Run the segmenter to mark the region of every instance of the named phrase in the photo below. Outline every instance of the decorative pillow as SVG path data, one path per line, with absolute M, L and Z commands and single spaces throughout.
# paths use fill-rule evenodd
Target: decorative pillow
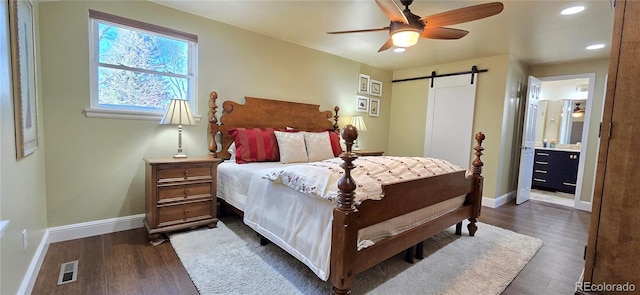
M 307 154 L 304 137 L 304 133 L 298 132 L 293 132 L 275 131 L 275 136 L 277 141 L 280 154 L 280 162 L 285 163 L 289 163 L 308 162 L 309 160 Z
M 227 151 L 230 153 L 230 157 L 227 161 L 231 162 L 235 162 L 236 158 L 236 153 L 235 142 L 232 142 L 230 146 Z
M 270 128 L 261 129 L 259 128 L 233 128 L 229 130 L 234 139 L 236 163 L 240 164 L 254 162 L 258 162 L 279 161 L 279 153 L 277 141 L 274 133 L 274 129 Z
M 343 150 L 340 141 L 340 135 L 336 132 L 330 130 L 328 131 L 329 135 L 331 144 L 332 152 L 333 150 L 333 155 L 336 157 L 340 156 L 343 152 Z
M 314 162 L 329 159 L 334 157 L 328 130 L 324 132 L 303 132 L 306 149 L 307 154 L 309 162 Z

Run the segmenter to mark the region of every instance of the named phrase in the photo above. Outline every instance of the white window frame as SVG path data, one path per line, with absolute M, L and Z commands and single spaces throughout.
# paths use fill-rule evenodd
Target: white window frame
M 86 117 L 103 118 L 128 119 L 155 120 L 160 121 L 165 112 L 161 111 L 148 111 L 141 109 L 122 107 L 110 107 L 100 106 L 98 92 L 98 72 L 99 66 L 105 66 L 99 63 L 98 23 L 106 23 L 110 25 L 141 31 L 146 33 L 174 39 L 189 43 L 188 64 L 189 72 L 185 75 L 175 75 L 184 78 L 188 78 L 190 90 L 187 99 L 196 121 L 197 122 L 201 121 L 201 117 L 198 113 L 197 102 L 197 35 L 183 32 L 147 23 L 93 10 L 89 10 L 89 26 L 90 74 L 90 107 L 85 109 Z M 121 66 L 108 65 L 109 68 L 129 70 L 132 68 Z M 146 70 L 139 69 L 134 70 L 144 72 Z

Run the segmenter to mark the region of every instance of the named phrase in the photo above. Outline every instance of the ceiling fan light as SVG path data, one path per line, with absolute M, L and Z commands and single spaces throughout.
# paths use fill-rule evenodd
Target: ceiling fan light
M 402 31 L 398 31 L 392 34 L 391 39 L 392 37 L 393 44 L 394 46 L 399 47 L 409 47 L 415 45 L 418 41 L 420 34 L 418 31 L 410 30 L 406 30 Z
M 599 43 L 601 44 L 593 44 L 586 47 L 587 50 L 594 50 L 601 49 L 605 47 L 605 44 Z
M 585 7 L 583 6 L 572 6 L 574 7 L 569 7 L 561 11 L 561 14 L 564 15 L 571 15 L 579 13 L 585 10 Z

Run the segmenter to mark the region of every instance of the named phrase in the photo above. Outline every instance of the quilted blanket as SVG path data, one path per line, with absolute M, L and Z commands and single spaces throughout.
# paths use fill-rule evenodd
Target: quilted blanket
M 382 184 L 386 184 L 456 172 L 465 170 L 464 168 L 439 159 L 420 157 L 404 157 L 379 156 L 375 157 L 360 157 L 353 162 L 356 168 L 352 170 L 351 174 L 357 186 L 355 200 L 358 203 L 368 199 L 378 200 L 382 198 Z M 310 196 L 323 198 L 333 201 L 338 199 L 337 181 L 345 172 L 340 166 L 343 162 L 339 157 L 318 162 L 306 163 L 271 170 L 263 177 L 272 181 L 280 182 L 285 185 Z

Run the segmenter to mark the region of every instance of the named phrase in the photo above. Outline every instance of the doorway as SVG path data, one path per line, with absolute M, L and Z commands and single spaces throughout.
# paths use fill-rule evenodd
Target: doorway
M 549 179 L 535 176 L 547 173 L 546 169 L 534 168 L 533 157 L 521 157 L 519 177 L 517 203 L 519 204 L 531 198 L 563 205 L 589 211 L 590 205 L 586 209 L 580 198 L 584 181 L 584 173 L 586 158 L 586 150 L 589 132 L 588 128 L 592 112 L 591 107 L 593 99 L 595 80 L 595 73 L 559 76 L 540 78 L 539 102 L 535 105 L 535 120 L 525 120 L 523 130 L 535 133 L 535 151 L 539 154 L 566 154 L 577 162 L 577 171 L 575 170 L 572 181 L 561 181 L 555 176 L 548 175 Z M 548 181 L 555 181 L 565 188 L 559 188 Z M 586 185 L 592 185 L 593 180 L 588 180 Z M 538 161 L 545 166 L 547 161 Z M 523 139 L 523 148 L 525 144 Z

